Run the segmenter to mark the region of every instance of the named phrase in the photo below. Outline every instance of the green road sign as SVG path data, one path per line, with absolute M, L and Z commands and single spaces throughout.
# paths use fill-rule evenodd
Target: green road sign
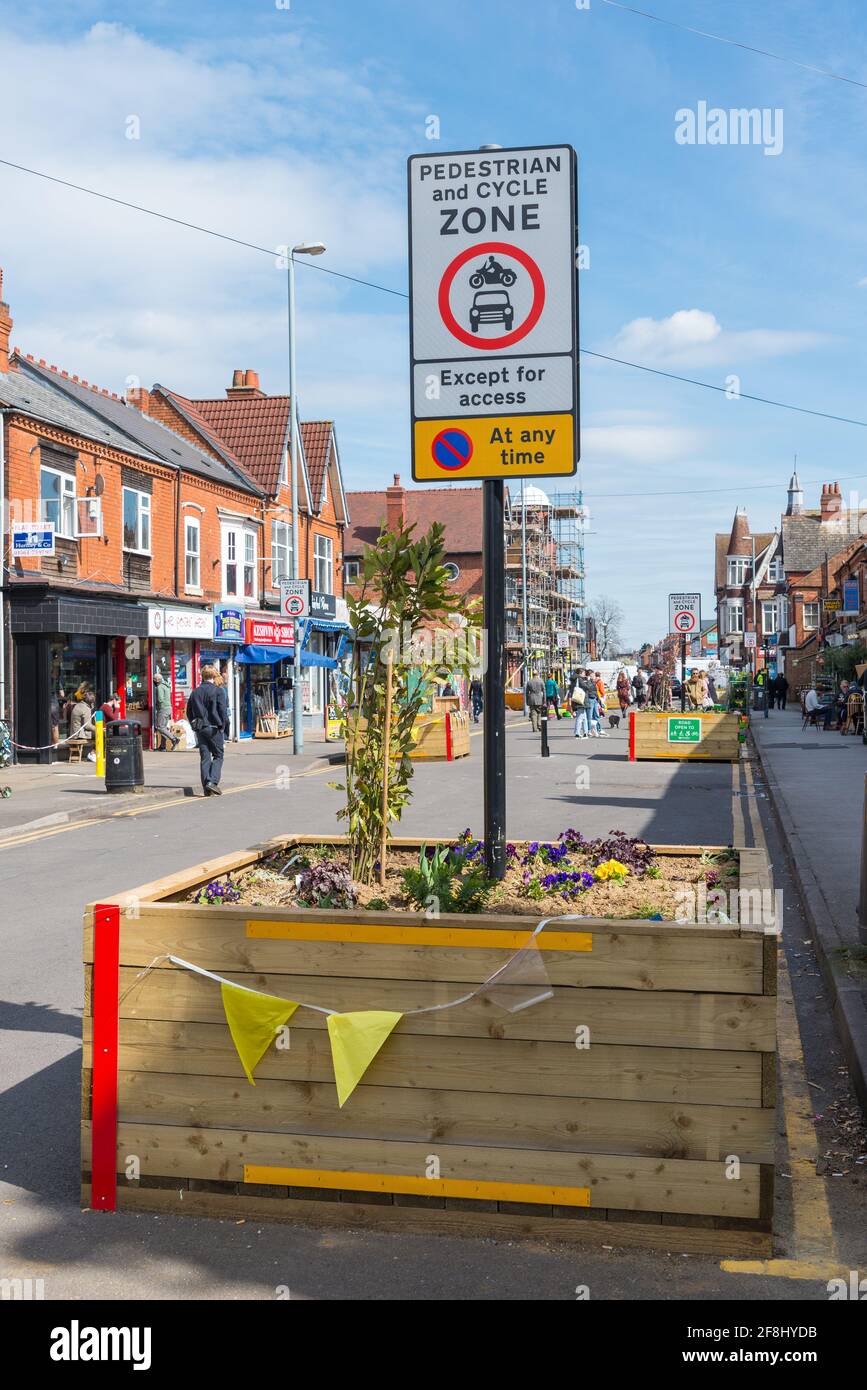
M 674 743 L 697 743 L 701 741 L 701 719 L 697 717 L 668 718 L 668 741 Z

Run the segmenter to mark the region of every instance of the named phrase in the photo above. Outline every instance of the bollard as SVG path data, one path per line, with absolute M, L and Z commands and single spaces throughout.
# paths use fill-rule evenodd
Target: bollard
M 867 948 L 867 778 L 865 778 L 865 795 L 862 825 L 862 837 L 860 883 L 860 892 L 858 913 L 859 927 L 859 939 L 862 946 Z
M 94 714 L 94 750 L 96 759 L 95 766 L 96 776 L 105 777 L 105 725 L 103 713 L 99 711 Z
M 546 707 L 543 712 L 541 718 L 541 755 L 544 759 L 550 756 L 550 752 L 548 744 L 548 713 Z

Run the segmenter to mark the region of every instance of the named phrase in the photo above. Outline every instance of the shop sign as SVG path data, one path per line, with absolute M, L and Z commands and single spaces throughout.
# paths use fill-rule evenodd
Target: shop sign
M 283 646 L 292 647 L 294 643 L 294 623 L 279 619 L 246 617 L 246 642 L 250 645 Z
M 843 604 L 842 611 L 844 615 L 855 616 L 859 614 L 860 605 L 859 598 L 859 583 L 858 578 L 844 580 L 842 585 L 843 597 Z
M 217 607 L 214 611 L 214 637 L 225 641 L 243 643 L 244 639 L 244 628 L 245 616 L 242 609 Z
M 211 611 L 199 609 L 160 609 L 148 608 L 148 635 L 152 637 L 183 638 L 194 640 L 212 640 L 214 636 L 214 616 Z
M 317 617 L 333 621 L 336 617 L 336 599 L 334 595 L 313 591 L 310 602 L 310 613 L 313 618 Z

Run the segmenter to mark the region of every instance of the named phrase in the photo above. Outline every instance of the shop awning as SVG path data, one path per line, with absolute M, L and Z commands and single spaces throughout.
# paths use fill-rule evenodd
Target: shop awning
M 244 645 L 239 648 L 235 656 L 236 662 L 241 664 L 260 665 L 274 664 L 293 656 L 293 648 L 261 645 Z
M 308 620 L 311 627 L 315 630 L 325 632 L 347 632 L 351 630 L 348 624 L 334 620 L 324 619 L 314 616 Z

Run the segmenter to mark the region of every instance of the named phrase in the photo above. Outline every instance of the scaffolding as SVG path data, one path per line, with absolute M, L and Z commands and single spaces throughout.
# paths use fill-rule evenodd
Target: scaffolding
M 514 690 L 524 684 L 524 672 L 543 670 L 564 678 L 586 658 L 584 531 L 587 516 L 580 489 L 548 496 L 535 485 L 524 484 L 519 492 L 508 493 L 506 507 L 506 622 L 507 680 Z

